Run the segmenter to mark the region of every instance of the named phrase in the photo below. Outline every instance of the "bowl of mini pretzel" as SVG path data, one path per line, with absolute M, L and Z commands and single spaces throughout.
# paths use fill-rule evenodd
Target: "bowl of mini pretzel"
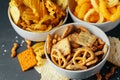
M 49 62 L 53 68 L 64 76 L 73 79 L 85 79 L 95 74 L 100 71 L 101 67 L 102 68 L 106 61 L 109 54 L 110 48 L 110 43 L 108 38 L 104 32 L 100 29 L 95 26 L 87 24 L 81 23 L 71 23 L 63 25 L 58 29 L 57 29 L 53 32 L 52 33 L 47 35 L 47 37 L 44 50 L 45 52 L 46 57 Z

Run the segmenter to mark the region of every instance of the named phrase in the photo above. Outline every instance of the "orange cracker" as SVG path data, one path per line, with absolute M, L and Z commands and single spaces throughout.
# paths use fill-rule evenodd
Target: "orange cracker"
M 18 54 L 18 60 L 22 69 L 22 71 L 25 71 L 33 67 L 37 64 L 37 61 L 34 53 L 32 48 L 28 48 L 28 49 Z

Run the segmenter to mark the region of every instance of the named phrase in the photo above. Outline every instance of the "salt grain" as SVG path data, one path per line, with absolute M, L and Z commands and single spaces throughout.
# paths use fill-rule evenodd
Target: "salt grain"
M 4 52 L 6 53 L 7 51 L 5 48 Z
M 20 46 L 24 46 L 23 45 L 25 41 L 23 39 L 20 44 Z

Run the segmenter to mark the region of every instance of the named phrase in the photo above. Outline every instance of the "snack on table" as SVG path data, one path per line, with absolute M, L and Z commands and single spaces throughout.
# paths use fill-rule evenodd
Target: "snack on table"
M 25 71 L 33 67 L 37 64 L 37 61 L 34 53 L 32 48 L 29 48 L 24 51 L 18 54 L 18 60 L 20 64 L 22 71 Z
M 18 47 L 18 43 L 14 43 L 12 48 L 11 51 L 11 57 L 14 58 L 15 57 L 17 53 L 16 54 L 16 50 Z
M 58 26 L 62 24 L 64 20 L 66 15 L 67 1 L 67 0 L 60 3 L 62 4 L 59 4 L 57 3 L 61 1 L 44 0 L 11 0 L 9 4 L 9 10 L 12 18 L 16 25 L 17 25 L 21 28 L 28 31 L 34 31 L 45 32 L 51 30 L 53 28 Z
M 36 56 L 37 62 L 37 66 L 39 66 L 43 65 L 46 60 L 43 56 L 44 56 L 44 43 L 46 42 L 37 42 L 39 43 L 35 43 L 32 47 L 34 52 Z
M 47 38 L 51 38 L 50 42 L 46 41 L 46 46 L 47 46 L 46 50 L 47 52 L 47 49 L 51 48 L 51 49 L 50 53 L 47 53 L 47 54 L 50 58 L 53 63 L 58 66 L 65 69 L 74 70 L 82 70 L 87 69 L 95 65 L 101 61 L 104 57 L 107 52 L 107 48 L 108 48 L 107 44 L 100 38 L 93 34 L 88 30 L 85 28 L 81 26 L 76 26 L 76 27 L 72 25 L 71 25 L 67 27 L 66 27 L 63 32 L 62 35 L 60 35 L 56 33 L 54 33 L 54 34 L 47 37 Z M 69 27 L 73 29 L 69 31 L 68 29 Z M 51 44 L 50 48 L 48 45 Z M 61 36 L 66 35 L 63 37 Z M 52 42 L 55 41 L 54 43 Z M 69 32 L 66 32 L 67 31 Z M 61 39 L 58 39 L 59 38 Z
M 118 0 L 75 0 L 75 1 L 77 4 L 74 11 L 74 15 L 80 19 L 88 22 L 95 23 L 100 23 L 108 21 L 110 21 L 114 22 L 118 20 L 119 18 L 120 20 L 120 13 L 119 15 L 120 11 L 120 1 Z

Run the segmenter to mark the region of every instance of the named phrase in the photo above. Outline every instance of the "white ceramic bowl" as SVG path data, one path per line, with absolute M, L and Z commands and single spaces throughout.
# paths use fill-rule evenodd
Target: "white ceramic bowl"
M 73 13 L 76 6 L 76 4 L 75 0 L 69 0 L 68 4 L 68 8 L 70 15 L 74 22 L 84 23 L 85 24 L 89 24 L 97 26 L 105 32 L 107 32 L 113 29 L 120 23 L 120 19 L 115 22 L 107 21 L 109 22 L 97 23 L 91 23 L 81 20 L 74 15 Z
M 68 23 L 70 24 L 63 25 L 57 29 L 52 33 L 51 34 L 51 35 L 55 33 L 62 35 L 60 34 L 62 34 L 64 29 L 70 25 L 73 25 L 77 27 L 79 25 L 83 26 L 91 32 L 102 39 L 108 46 L 108 50 L 105 56 L 102 61 L 97 64 L 94 66 L 85 70 L 78 70 L 76 71 L 63 69 L 55 65 L 50 59 L 47 53 L 46 52 L 46 43 L 45 45 L 45 49 L 44 47 L 46 58 L 47 56 L 47 59 L 51 65 L 53 67 L 55 67 L 53 68 L 57 70 L 55 71 L 57 71 L 62 75 L 72 79 L 84 79 L 89 77 L 95 74 L 100 71 L 103 66 L 105 63 L 109 54 L 110 48 L 110 43 L 108 38 L 104 32 L 102 30 L 95 26 L 89 24 L 79 23 Z M 93 27 L 95 28 L 92 28 Z
M 34 41 L 45 41 L 46 39 L 47 34 L 52 32 L 56 29 L 59 27 L 56 27 L 51 30 L 47 32 L 31 32 L 23 29 L 16 25 L 13 21 L 10 14 L 9 9 L 8 7 L 8 17 L 11 24 L 15 31 L 22 37 L 29 40 Z M 66 16 L 62 24 L 64 24 L 66 22 L 68 15 L 68 8 L 66 11 Z

